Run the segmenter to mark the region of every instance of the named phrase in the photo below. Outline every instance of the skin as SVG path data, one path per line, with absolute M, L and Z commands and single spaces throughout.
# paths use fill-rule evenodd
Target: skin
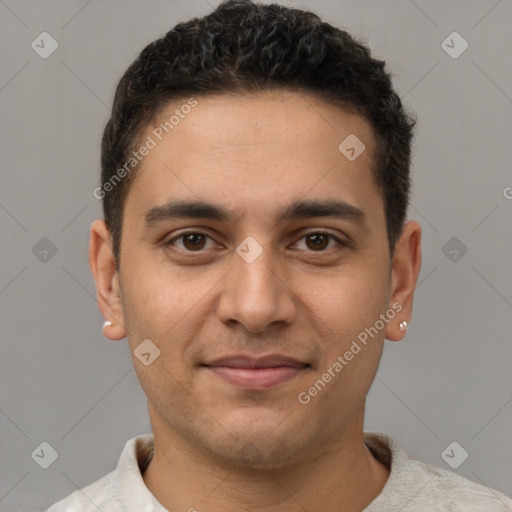
M 117 273 L 109 231 L 100 218 L 91 227 L 89 263 L 96 282 L 99 308 L 112 325 L 103 331 L 113 341 L 127 336 L 135 369 L 145 394 L 155 441 L 155 455 L 143 477 L 148 488 L 168 510 L 228 511 L 338 510 L 342 503 L 344 512 L 361 511 L 381 492 L 390 472 L 363 443 L 364 403 L 378 367 L 385 338 L 396 342 L 405 336 L 398 324 L 411 318 L 414 291 L 421 265 L 421 228 L 416 221 L 408 221 L 390 262 L 383 200 L 370 172 L 375 142 L 369 122 L 306 95 L 277 91 L 254 95 L 222 95 L 197 98 L 199 104 L 144 158 L 129 191 L 124 212 L 120 267 Z M 279 353 L 310 364 L 290 380 L 264 390 L 246 390 L 224 381 L 200 365 L 206 361 L 240 352 L 256 356 Z M 403 308 L 306 406 L 297 401 L 298 394 L 308 390 L 366 328 L 373 325 L 395 302 Z M 204 200 L 223 206 L 234 214 L 230 221 L 190 218 L 169 219 L 147 228 L 144 217 L 149 209 L 176 199 Z M 349 219 L 314 217 L 275 222 L 276 209 L 302 199 L 343 200 L 366 213 L 362 224 Z M 366 149 L 353 163 L 343 156 L 337 146 L 351 133 L 364 142 Z M 160 356 L 147 367 L 134 356 L 134 349 L 147 337 L 160 349 Z M 249 264 L 235 250 L 249 235 L 257 241 L 264 252 Z M 178 237 L 184 230 L 205 232 L 208 236 L 195 241 L 199 248 Z M 319 249 L 310 235 L 324 230 L 348 244 L 340 245 L 335 238 L 320 237 Z M 167 119 L 180 104 L 175 102 L 166 106 L 160 118 Z M 153 126 L 148 126 L 141 140 L 152 133 Z

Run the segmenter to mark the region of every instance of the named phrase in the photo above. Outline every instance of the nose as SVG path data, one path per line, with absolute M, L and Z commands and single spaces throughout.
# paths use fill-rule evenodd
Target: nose
M 288 272 L 283 271 L 287 262 L 278 262 L 271 249 L 262 247 L 262 252 L 255 260 L 245 259 L 238 252 L 233 252 L 233 265 L 231 270 L 223 281 L 223 287 L 218 306 L 218 314 L 220 321 L 226 324 L 238 323 L 243 325 L 247 331 L 254 333 L 261 332 L 273 324 L 290 324 L 296 319 L 296 301 L 294 294 L 289 285 L 287 276 Z

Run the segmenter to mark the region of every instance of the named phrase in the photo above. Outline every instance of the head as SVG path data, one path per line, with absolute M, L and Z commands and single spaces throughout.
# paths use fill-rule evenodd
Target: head
M 372 161 L 372 175 L 383 198 L 390 258 L 404 226 L 410 194 L 410 160 L 414 121 L 393 89 L 390 76 L 385 69 L 385 62 L 372 58 L 369 49 L 346 32 L 328 24 L 312 13 L 277 5 L 255 4 L 246 0 L 231 0 L 222 4 L 210 15 L 178 24 L 163 37 L 149 44 L 125 72 L 117 87 L 111 115 L 103 133 L 101 163 L 102 189 L 98 192 L 103 201 L 104 218 L 111 233 L 116 261 L 120 263 L 120 246 L 125 202 L 140 161 L 132 155 L 146 142 L 142 135 L 145 127 L 155 124 L 157 117 L 170 102 L 180 104 L 182 100 L 219 94 L 239 93 L 243 94 L 274 90 L 286 90 L 320 99 L 332 106 L 363 117 L 370 123 L 376 146 Z
M 146 393 L 154 432 L 170 432 L 220 459 L 267 468 L 293 461 L 338 440 L 340 431 L 361 428 L 365 399 L 378 367 L 384 338 L 400 340 L 399 320 L 409 320 L 420 263 L 420 229 L 416 223 L 405 223 L 410 191 L 409 168 L 414 121 L 404 109 L 382 61 L 372 58 L 368 49 L 345 32 L 331 26 L 310 12 L 240 0 L 229 0 L 208 16 L 182 23 L 145 48 L 121 78 L 102 140 L 102 187 L 95 194 L 103 199 L 104 220 L 92 224 L 90 262 L 97 284 L 100 309 L 114 324 L 108 334 L 113 340 L 128 336 L 136 372 Z M 232 384 L 211 370 L 214 359 L 241 353 L 257 356 L 280 353 L 298 360 L 302 367 L 291 379 L 265 389 L 249 389 Z M 137 357 L 137 347 L 149 338 L 152 353 L 160 355 L 146 367 Z M 327 372 L 330 376 L 311 393 L 306 391 Z

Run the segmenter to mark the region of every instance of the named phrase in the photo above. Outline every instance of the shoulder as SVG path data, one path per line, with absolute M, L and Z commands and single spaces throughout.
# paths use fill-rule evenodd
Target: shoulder
M 113 497 L 112 492 L 115 470 L 96 481 L 72 493 L 63 499 L 52 505 L 46 512 L 98 512 L 98 510 L 105 512 L 117 512 L 122 510 L 117 500 Z
M 134 437 L 126 442 L 118 462 L 116 469 L 90 484 L 73 492 L 50 507 L 46 512 L 99 512 L 127 512 L 127 510 L 158 510 L 155 507 L 151 508 L 152 502 L 151 494 L 144 484 L 140 470 L 142 465 L 146 464 L 153 447 L 153 436 L 151 434 Z
M 409 457 L 405 451 L 388 435 L 380 432 L 366 432 L 365 437 L 365 442 L 377 458 L 390 467 L 391 471 L 388 480 L 381 493 L 368 508 L 367 512 L 395 509 L 404 512 L 436 511 L 443 512 L 465 512 L 469 510 L 473 512 L 512 512 L 512 499 L 498 491 L 464 477 L 452 471 L 418 461 Z
M 512 512 L 512 500 L 501 492 L 471 480 L 449 470 L 423 463 L 413 459 L 408 459 L 406 466 L 412 474 L 423 475 L 422 481 L 426 480 L 425 485 L 418 497 L 419 501 L 434 503 L 445 504 L 447 510 L 455 512 L 470 510 L 476 512 Z M 438 510 L 445 510 L 443 507 Z

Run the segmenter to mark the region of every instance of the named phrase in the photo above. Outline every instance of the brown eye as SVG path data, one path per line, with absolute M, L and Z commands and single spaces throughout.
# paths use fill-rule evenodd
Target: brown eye
M 326 248 L 329 242 L 329 236 L 325 234 L 321 233 L 315 233 L 306 235 L 306 245 L 310 248 L 314 250 L 322 250 Z
M 301 240 L 305 240 L 306 249 L 313 252 L 322 252 L 329 248 L 329 244 L 333 239 L 339 247 L 346 245 L 337 237 L 330 233 L 326 232 L 310 232 L 302 237 Z
M 187 250 L 191 250 L 202 249 L 204 246 L 205 241 L 205 237 L 201 234 L 192 233 L 194 234 L 188 234 L 183 236 L 183 245 Z
M 211 239 L 207 234 L 200 232 L 193 231 L 189 231 L 181 234 L 179 236 L 175 237 L 169 241 L 166 245 L 175 246 L 179 249 L 186 252 L 201 252 L 205 247 L 207 239 Z M 176 244 L 174 243 L 181 240 L 181 243 Z

